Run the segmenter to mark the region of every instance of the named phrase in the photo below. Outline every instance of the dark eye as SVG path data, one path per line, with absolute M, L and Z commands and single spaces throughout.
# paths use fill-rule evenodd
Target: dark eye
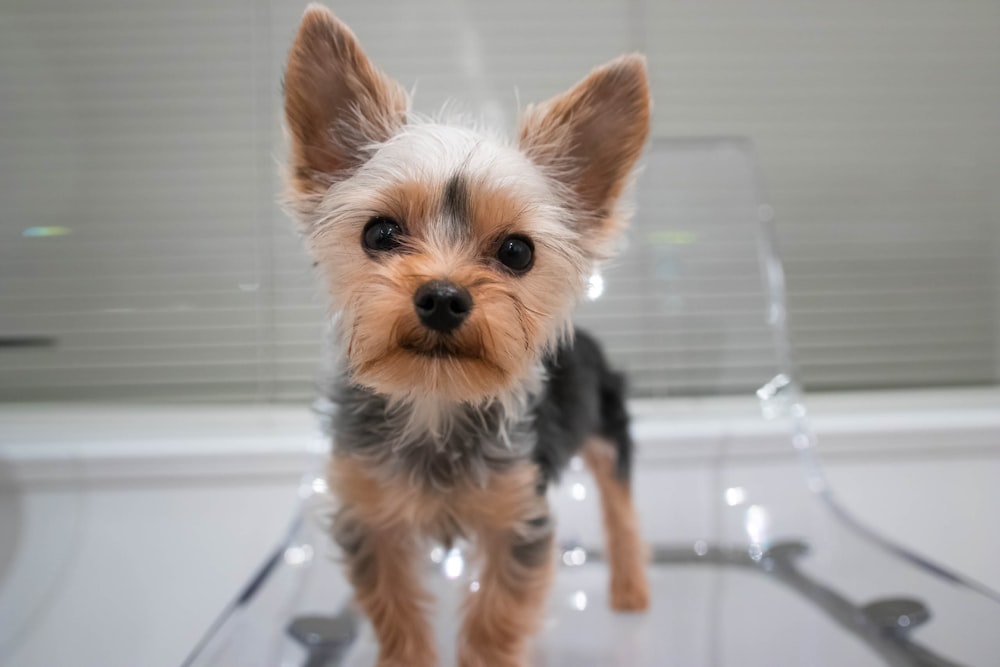
M 525 272 L 532 267 L 534 256 L 534 249 L 531 240 L 523 236 L 513 235 L 505 238 L 501 243 L 496 256 L 500 262 L 513 271 L 520 273 Z
M 399 224 L 394 220 L 387 217 L 379 216 L 371 219 L 364 228 L 362 239 L 364 248 L 370 251 L 382 252 L 396 249 L 401 243 L 403 233 Z

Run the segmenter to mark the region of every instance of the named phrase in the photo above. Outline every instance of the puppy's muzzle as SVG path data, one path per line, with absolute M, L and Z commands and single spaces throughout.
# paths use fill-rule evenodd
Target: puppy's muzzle
M 468 317 L 473 305 L 472 297 L 467 290 L 449 281 L 443 280 L 432 280 L 420 286 L 414 296 L 414 306 L 421 323 L 428 328 L 443 333 L 451 332 L 460 326 L 464 320 Z

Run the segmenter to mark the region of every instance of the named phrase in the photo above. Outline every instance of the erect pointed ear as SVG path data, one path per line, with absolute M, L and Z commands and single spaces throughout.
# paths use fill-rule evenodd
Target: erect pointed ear
M 569 190 L 581 212 L 592 219 L 602 219 L 611 214 L 615 203 L 625 187 L 649 133 L 651 104 L 644 57 L 634 54 L 621 57 L 597 69 L 568 91 L 536 106 L 529 107 L 522 116 L 520 131 L 520 147 L 537 164 L 545 168 Z
M 291 146 L 288 180 L 293 195 L 305 196 L 322 194 L 333 182 L 346 177 L 367 159 L 370 145 L 390 139 L 405 123 L 408 104 L 407 95 L 400 85 L 387 76 L 368 60 L 351 30 L 323 5 L 309 4 L 304 15 L 290 53 L 284 80 L 284 110 Z

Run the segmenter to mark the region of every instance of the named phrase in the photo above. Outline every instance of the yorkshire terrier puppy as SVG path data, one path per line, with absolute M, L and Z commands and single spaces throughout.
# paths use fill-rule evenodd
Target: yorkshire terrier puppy
M 415 119 L 403 88 L 368 61 L 352 32 L 322 5 L 308 7 L 291 50 L 284 81 L 284 107 L 289 135 L 288 202 L 327 285 L 335 312 L 343 365 L 330 396 L 336 405 L 331 486 L 340 503 L 333 529 L 359 604 L 372 623 L 380 645 L 379 666 L 427 667 L 437 663 L 420 577 L 429 540 L 469 539 L 481 559 L 478 590 L 467 597 L 457 656 L 461 667 L 511 667 L 524 664 L 527 639 L 539 624 L 554 566 L 553 524 L 546 498 L 547 486 L 574 454 L 581 454 L 596 477 L 601 494 L 611 576 L 610 603 L 618 610 L 642 610 L 649 604 L 643 550 L 631 499 L 629 478 L 632 449 L 621 376 L 610 370 L 594 340 L 572 329 L 571 316 L 595 264 L 608 256 L 628 216 L 620 200 L 650 130 L 650 103 L 644 59 L 630 54 L 599 68 L 568 91 L 523 112 L 516 142 L 465 126 Z

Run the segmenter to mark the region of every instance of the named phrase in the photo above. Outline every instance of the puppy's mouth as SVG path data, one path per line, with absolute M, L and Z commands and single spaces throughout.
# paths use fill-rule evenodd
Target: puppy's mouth
M 480 360 L 483 356 L 476 351 L 463 346 L 452 344 L 443 340 L 431 341 L 425 341 L 405 340 L 400 345 L 401 349 L 417 356 L 434 359 L 465 359 Z

